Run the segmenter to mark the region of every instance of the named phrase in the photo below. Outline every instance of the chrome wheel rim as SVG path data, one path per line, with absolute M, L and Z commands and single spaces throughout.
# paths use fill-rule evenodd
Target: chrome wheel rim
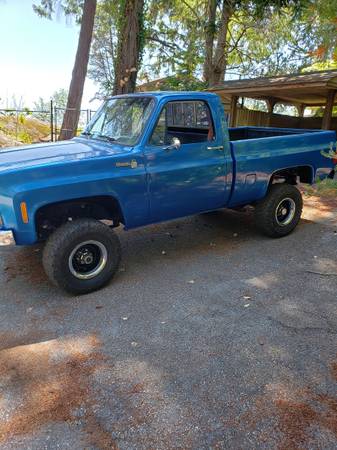
M 77 278 L 81 280 L 86 280 L 91 279 L 97 276 L 102 272 L 106 265 L 108 255 L 106 247 L 101 242 L 93 240 L 88 240 L 77 245 L 72 251 L 69 257 L 68 262 L 70 272 Z
M 275 212 L 275 217 L 276 221 L 279 226 L 285 226 L 289 225 L 292 221 L 295 215 L 296 209 L 296 205 L 294 200 L 290 198 L 286 198 L 281 200 L 281 201 L 277 206 Z

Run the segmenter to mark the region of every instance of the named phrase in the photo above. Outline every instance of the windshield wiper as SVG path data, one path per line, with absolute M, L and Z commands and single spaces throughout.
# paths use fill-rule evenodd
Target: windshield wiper
M 95 134 L 94 137 L 98 139 L 104 139 L 110 142 L 112 142 L 116 141 L 116 139 L 110 136 L 105 135 L 101 134 Z
M 112 142 L 116 141 L 116 139 L 110 136 L 102 134 L 94 133 L 87 131 L 85 131 L 81 133 L 81 136 L 93 137 L 99 139 L 106 140 L 110 142 Z

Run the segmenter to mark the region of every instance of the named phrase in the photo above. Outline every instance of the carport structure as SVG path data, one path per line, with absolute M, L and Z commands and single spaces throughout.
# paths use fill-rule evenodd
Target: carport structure
M 220 85 L 208 89 L 220 95 L 225 106 L 226 111 L 230 114 L 230 126 L 235 126 L 237 121 L 238 103 L 238 98 L 251 98 L 266 101 L 269 118 L 273 115 L 274 106 L 278 103 L 296 106 L 299 117 L 303 117 L 305 108 L 308 107 L 324 107 L 324 112 L 320 127 L 324 129 L 336 128 L 332 124 L 332 113 L 333 107 L 337 102 L 336 94 L 337 88 L 337 70 L 324 71 L 305 73 L 299 73 L 281 76 L 267 77 L 251 79 L 244 79 L 227 81 Z

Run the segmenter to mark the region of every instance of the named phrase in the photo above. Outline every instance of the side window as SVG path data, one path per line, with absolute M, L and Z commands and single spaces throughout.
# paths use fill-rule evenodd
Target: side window
M 167 107 L 165 106 L 160 115 L 158 120 L 151 137 L 150 140 L 150 144 L 155 145 L 165 145 L 170 143 L 168 141 L 167 143 L 166 134 L 166 127 Z
M 214 139 L 214 128 L 210 110 L 206 102 L 202 101 L 173 101 L 166 104 L 161 113 L 150 139 L 150 145 L 171 145 L 173 138 L 178 138 L 182 144 L 186 144 L 210 141 Z

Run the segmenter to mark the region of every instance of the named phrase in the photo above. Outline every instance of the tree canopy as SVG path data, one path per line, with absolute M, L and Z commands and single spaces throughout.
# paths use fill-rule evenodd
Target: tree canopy
M 335 67 L 337 59 L 337 0 L 118 0 L 98 0 L 89 60 L 88 75 L 98 86 L 97 97 L 101 98 L 112 93 L 134 91 L 137 78 L 139 83 L 159 78 L 166 78 L 160 84 L 159 89 L 198 89 L 217 84 L 226 78 L 274 75 L 311 69 L 318 70 L 328 67 Z M 41 0 L 34 4 L 35 11 L 41 16 L 52 18 L 58 15 L 73 16 L 80 23 L 82 19 L 84 0 Z

